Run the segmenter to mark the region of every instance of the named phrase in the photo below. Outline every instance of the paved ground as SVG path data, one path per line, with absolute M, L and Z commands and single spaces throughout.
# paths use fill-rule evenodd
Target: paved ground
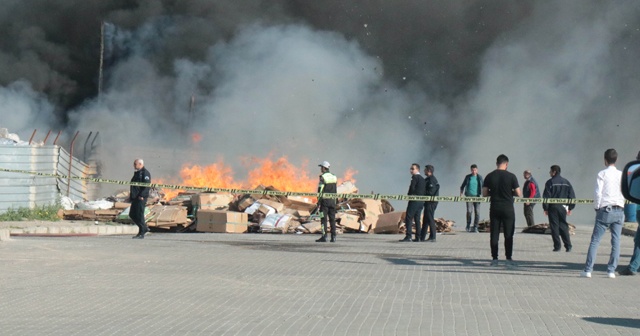
M 515 257 L 520 265 L 515 268 L 489 267 L 489 235 L 462 233 L 438 236 L 438 243 L 398 243 L 399 235 L 341 235 L 337 244 L 314 244 L 314 235 L 153 234 L 144 240 L 132 240 L 129 236 L 61 237 L 15 237 L 10 241 L 0 243 L 0 334 L 10 335 L 419 335 L 637 335 L 640 331 L 640 309 L 637 304 L 639 277 L 606 278 L 605 264 L 609 252 L 608 241 L 601 247 L 593 279 L 579 278 L 590 235 L 586 228 L 579 228 L 572 253 L 552 252 L 550 235 L 516 234 Z M 623 237 L 621 264 L 628 264 L 632 245 L 632 237 Z

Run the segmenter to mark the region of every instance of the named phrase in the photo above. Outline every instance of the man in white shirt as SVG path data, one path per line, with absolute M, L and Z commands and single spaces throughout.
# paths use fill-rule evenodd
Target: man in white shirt
M 607 149 L 604 154 L 604 161 L 606 168 L 598 173 L 596 183 L 594 203 L 596 214 L 595 224 L 591 239 L 584 270 L 580 275 L 582 277 L 590 278 L 600 241 L 606 230 L 610 228 L 612 246 L 607 271 L 609 278 L 615 278 L 615 272 L 618 262 L 620 251 L 620 238 L 623 220 L 624 220 L 624 208 L 625 200 L 621 191 L 621 182 L 622 172 L 615 167 L 618 155 L 615 149 Z

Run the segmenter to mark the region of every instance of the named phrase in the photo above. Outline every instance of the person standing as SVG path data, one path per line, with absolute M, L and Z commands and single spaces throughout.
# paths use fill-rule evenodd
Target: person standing
M 316 242 L 326 242 L 327 230 L 327 219 L 329 220 L 331 236 L 330 242 L 336 242 L 336 222 L 335 218 L 336 212 L 336 198 L 329 198 L 319 197 L 318 204 L 323 215 L 321 219 L 322 237 L 316 240 Z M 325 194 L 331 193 L 335 194 L 337 191 L 337 178 L 334 174 L 330 173 L 330 163 L 324 160 L 319 166 L 322 174 L 319 177 L 318 193 Z
M 523 198 L 539 198 L 540 196 L 539 187 L 536 180 L 533 177 L 530 170 L 525 170 L 523 174 L 524 176 L 525 182 L 523 186 Z M 524 203 L 524 214 L 528 228 L 535 225 L 533 209 L 536 203 Z
M 513 251 L 513 240 L 515 229 L 515 225 L 514 196 L 521 197 L 521 190 L 520 190 L 517 177 L 512 173 L 507 171 L 509 160 L 506 155 L 502 154 L 497 157 L 496 163 L 497 169 L 487 175 L 482 188 L 482 193 L 483 197 L 490 196 L 490 243 L 492 259 L 491 266 L 498 266 L 498 246 L 501 227 L 504 232 L 504 236 L 505 256 L 509 265 L 513 265 L 512 255 Z
M 424 205 L 423 226 L 420 238 L 421 241 L 436 242 L 436 238 L 437 230 L 435 222 L 435 213 L 438 203 L 437 201 L 425 201 Z M 433 174 L 435 169 L 433 165 L 425 165 L 425 179 L 426 189 L 425 196 L 439 196 L 439 190 L 440 186 L 437 179 Z M 428 224 L 430 234 L 428 239 L 426 239 L 427 229 Z
M 421 230 L 420 217 L 423 207 L 423 201 L 408 201 L 405 218 L 406 233 L 405 238 L 400 240 L 400 242 L 412 242 L 411 238 L 413 229 L 413 223 L 415 223 L 415 242 L 420 241 L 421 235 Z M 410 168 L 411 178 L 409 189 L 407 194 L 415 196 L 424 196 L 426 191 L 425 184 L 425 179 L 420 174 L 420 167 L 417 163 L 413 163 Z
M 131 204 L 129 212 L 129 216 L 138 227 L 138 234 L 132 238 L 137 239 L 144 239 L 145 234 L 149 231 L 146 223 L 145 214 L 145 208 L 147 199 L 149 195 L 150 188 L 146 186 L 142 186 L 130 185 L 130 196 Z M 151 176 L 148 170 L 144 167 L 144 163 L 143 159 L 137 158 L 133 163 L 135 171 L 133 176 L 130 182 L 145 183 L 151 183 Z
M 571 215 L 571 211 L 574 209 L 575 205 L 570 203 L 565 204 L 555 203 L 543 203 L 544 214 L 548 217 L 554 247 L 552 251 L 557 252 L 561 250 L 561 239 L 567 252 L 570 252 L 572 248 L 568 224 L 566 220 L 566 215 Z M 551 177 L 546 183 L 543 195 L 544 198 L 559 199 L 575 199 L 575 195 L 574 190 L 570 182 L 561 176 L 561 168 L 557 165 L 551 165 L 549 173 Z
M 593 231 L 588 251 L 584 270 L 579 275 L 590 279 L 598 248 L 601 239 L 607 229 L 611 230 L 611 242 L 612 246 L 607 269 L 608 277 L 615 278 L 615 274 L 620 252 L 620 238 L 624 217 L 624 208 L 625 200 L 621 190 L 621 184 L 622 172 L 615 167 L 618 155 L 616 149 L 607 149 L 604 154 L 604 163 L 607 168 L 598 173 L 596 181 L 594 205 L 596 213 L 595 225 Z
M 460 196 L 475 197 L 480 197 L 482 192 L 483 180 L 482 176 L 478 174 L 478 169 L 476 164 L 472 164 L 470 167 L 471 174 L 466 175 L 460 188 Z M 467 202 L 466 205 L 467 208 L 466 213 L 466 232 L 478 232 L 478 225 L 480 218 L 479 209 L 480 211 L 480 202 Z M 474 224 L 473 228 L 470 228 L 472 212 L 474 216 Z
M 634 236 L 634 247 L 632 256 L 628 266 L 622 270 L 618 272 L 621 275 L 636 275 L 640 266 L 640 206 L 636 213 L 636 219 L 638 222 L 638 228 Z M 635 160 L 640 160 L 640 153 L 639 151 Z

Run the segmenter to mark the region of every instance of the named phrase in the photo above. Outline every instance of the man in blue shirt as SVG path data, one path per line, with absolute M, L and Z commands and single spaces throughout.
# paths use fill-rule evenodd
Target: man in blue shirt
M 466 175 L 460 188 L 460 196 L 475 197 L 481 197 L 483 181 L 482 176 L 478 174 L 478 169 L 476 164 L 472 164 L 470 167 L 471 173 Z M 466 216 L 467 223 L 466 226 L 466 232 L 478 232 L 478 225 L 480 218 L 479 212 L 480 208 L 480 202 L 466 202 L 467 209 Z M 474 227 L 470 228 L 472 213 L 474 213 Z

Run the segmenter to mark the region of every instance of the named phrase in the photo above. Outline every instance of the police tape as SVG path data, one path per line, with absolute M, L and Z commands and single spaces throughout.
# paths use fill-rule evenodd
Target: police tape
M 331 194 L 300 192 L 241 189 L 227 188 L 201 187 L 165 184 L 134 182 L 108 179 L 71 176 L 22 170 L 0 168 L 0 172 L 19 173 L 45 177 L 51 177 L 61 179 L 71 179 L 99 183 L 125 185 L 139 186 L 155 188 L 174 189 L 190 191 L 211 192 L 224 192 L 234 194 L 244 194 L 278 196 L 290 196 L 315 197 L 328 199 L 349 198 L 355 198 L 379 200 L 414 201 L 457 202 L 489 203 L 489 197 L 446 196 L 421 196 L 390 194 Z M 525 203 L 568 204 L 593 204 L 593 199 L 571 199 L 549 198 L 524 198 L 514 197 L 514 203 Z M 625 202 L 629 205 L 629 200 Z

